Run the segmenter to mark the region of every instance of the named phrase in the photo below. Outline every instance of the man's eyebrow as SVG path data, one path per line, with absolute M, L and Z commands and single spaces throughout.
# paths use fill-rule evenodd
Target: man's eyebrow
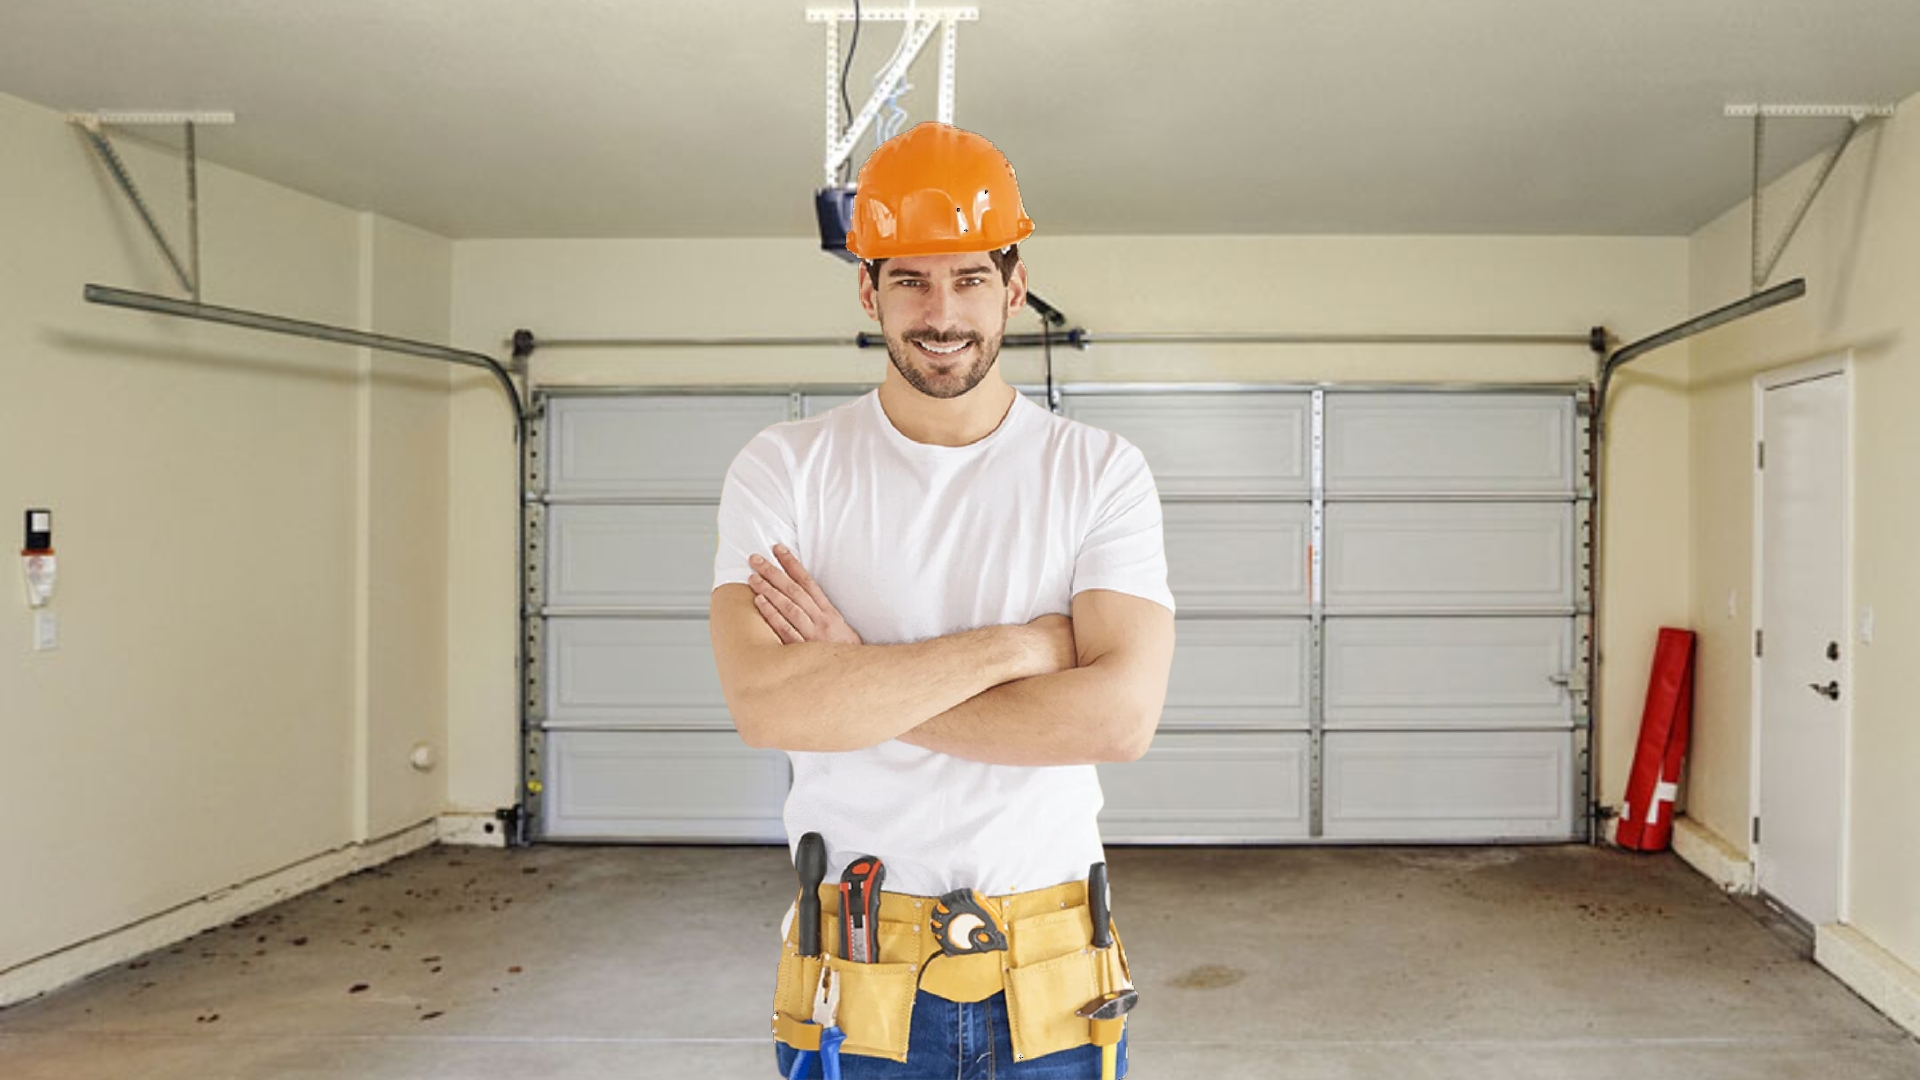
M 904 277 L 923 278 L 931 276 L 925 272 L 917 269 L 896 266 L 885 273 L 888 278 L 900 278 Z M 993 267 L 983 264 L 975 266 L 961 268 L 950 273 L 956 277 L 981 275 L 989 272 Z

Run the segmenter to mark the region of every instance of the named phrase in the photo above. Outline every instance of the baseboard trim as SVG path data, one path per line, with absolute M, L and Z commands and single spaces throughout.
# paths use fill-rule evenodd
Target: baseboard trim
M 1676 818 L 1672 839 L 1672 849 L 1678 857 L 1727 892 L 1749 894 L 1755 891 L 1754 867 L 1747 857 L 1730 846 L 1715 833 L 1686 816 Z
M 1827 924 L 1816 927 L 1814 960 L 1873 1006 L 1909 1032 L 1920 1037 L 1920 972 L 1894 956 L 1852 927 L 1844 924 Z
M 20 1003 L 77 982 L 85 977 L 203 932 L 333 881 L 432 845 L 439 838 L 439 821 L 429 820 L 380 838 L 349 844 L 187 902 L 153 916 L 0 971 L 0 1009 Z
M 453 812 L 443 814 L 438 818 L 439 840 L 443 844 L 488 847 L 505 847 L 507 842 L 506 824 L 493 812 Z

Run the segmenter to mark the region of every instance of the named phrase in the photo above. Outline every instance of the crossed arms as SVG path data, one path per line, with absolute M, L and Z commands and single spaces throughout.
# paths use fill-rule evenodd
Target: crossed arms
M 1052 614 L 1023 625 L 990 626 L 905 645 L 868 645 L 861 643 L 791 552 L 775 552 L 779 562 L 756 562 L 759 580 L 751 585 L 727 584 L 713 591 L 710 602 L 710 629 L 723 692 L 742 739 L 754 747 L 807 751 L 843 751 L 868 747 L 892 739 L 985 763 L 1032 766 L 1131 761 L 1145 754 L 1164 704 L 1174 644 L 1173 614 L 1157 603 L 1109 590 L 1086 590 L 1072 597 L 1071 618 Z

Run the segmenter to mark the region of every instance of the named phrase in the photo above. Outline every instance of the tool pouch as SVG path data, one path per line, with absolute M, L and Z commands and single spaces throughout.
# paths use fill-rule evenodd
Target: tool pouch
M 784 944 L 777 974 L 774 1015 L 774 1034 L 777 1039 L 800 1050 L 818 1050 L 819 1030 L 811 1026 L 815 996 L 820 980 L 822 965 L 822 957 L 801 957 L 796 939 L 790 932 Z
M 798 953 L 797 928 L 790 926 L 784 942 L 776 986 L 774 1036 L 797 1049 L 817 1049 L 820 1030 L 810 1024 L 824 962 L 842 980 L 837 1025 L 847 1037 L 840 1053 L 882 1057 L 905 1063 L 910 1042 L 912 1012 L 924 965 L 967 964 L 971 972 L 957 983 L 972 988 L 951 1000 L 979 1001 L 1004 988 L 1015 1059 L 1023 1061 L 1094 1042 L 1093 1022 L 1075 1015 L 1085 1004 L 1115 989 L 1132 985 L 1123 945 L 1117 930 L 1108 949 L 1093 948 L 1091 913 L 1084 900 L 1084 886 L 1072 883 L 1019 897 L 1019 906 L 1039 913 L 1008 920 L 1008 950 L 962 957 L 942 957 L 928 925 L 883 918 L 879 927 L 880 963 L 864 964 L 840 959 L 836 896 L 822 894 L 822 957 L 803 957 Z M 892 911 L 904 914 L 913 898 L 887 898 Z M 921 913 L 931 912 L 932 898 L 922 898 Z
M 1010 922 L 1008 967 L 1004 974 L 1009 1027 L 1015 1059 L 1023 1061 L 1093 1042 L 1091 1022 L 1075 1014 L 1082 1007 L 1116 987 L 1132 985 L 1123 949 L 1117 932 L 1110 948 L 1093 948 L 1090 908 L 1083 904 Z
M 840 1052 L 888 1058 L 903 1063 L 907 1060 L 911 1030 L 911 1017 L 917 990 L 916 983 L 917 965 L 910 963 L 861 963 L 830 956 L 825 959 L 842 985 L 837 1024 L 847 1037 Z
M 881 921 L 878 933 L 881 963 L 859 963 L 841 959 L 836 912 L 823 909 L 821 935 L 823 957 L 803 957 L 798 953 L 797 928 L 788 929 L 776 982 L 774 1037 L 797 1049 L 818 1049 L 819 1029 L 810 1024 L 824 963 L 841 982 L 836 1026 L 847 1036 L 839 1053 L 883 1057 L 905 1064 L 910 1044 L 912 1010 L 916 998 L 922 936 L 915 924 Z

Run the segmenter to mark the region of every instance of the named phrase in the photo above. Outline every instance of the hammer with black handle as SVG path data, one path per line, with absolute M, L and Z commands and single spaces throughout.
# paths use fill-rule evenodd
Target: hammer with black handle
M 1114 1080 L 1117 1063 L 1117 1045 L 1124 1028 L 1124 1016 L 1137 1005 L 1138 994 L 1131 986 L 1107 993 L 1082 1007 L 1076 1014 L 1091 1021 L 1092 1042 L 1102 1048 L 1102 1080 Z M 1113 945 L 1106 864 L 1101 862 L 1091 865 L 1087 886 L 1089 907 L 1092 918 L 1092 944 L 1096 949 L 1105 950 Z

